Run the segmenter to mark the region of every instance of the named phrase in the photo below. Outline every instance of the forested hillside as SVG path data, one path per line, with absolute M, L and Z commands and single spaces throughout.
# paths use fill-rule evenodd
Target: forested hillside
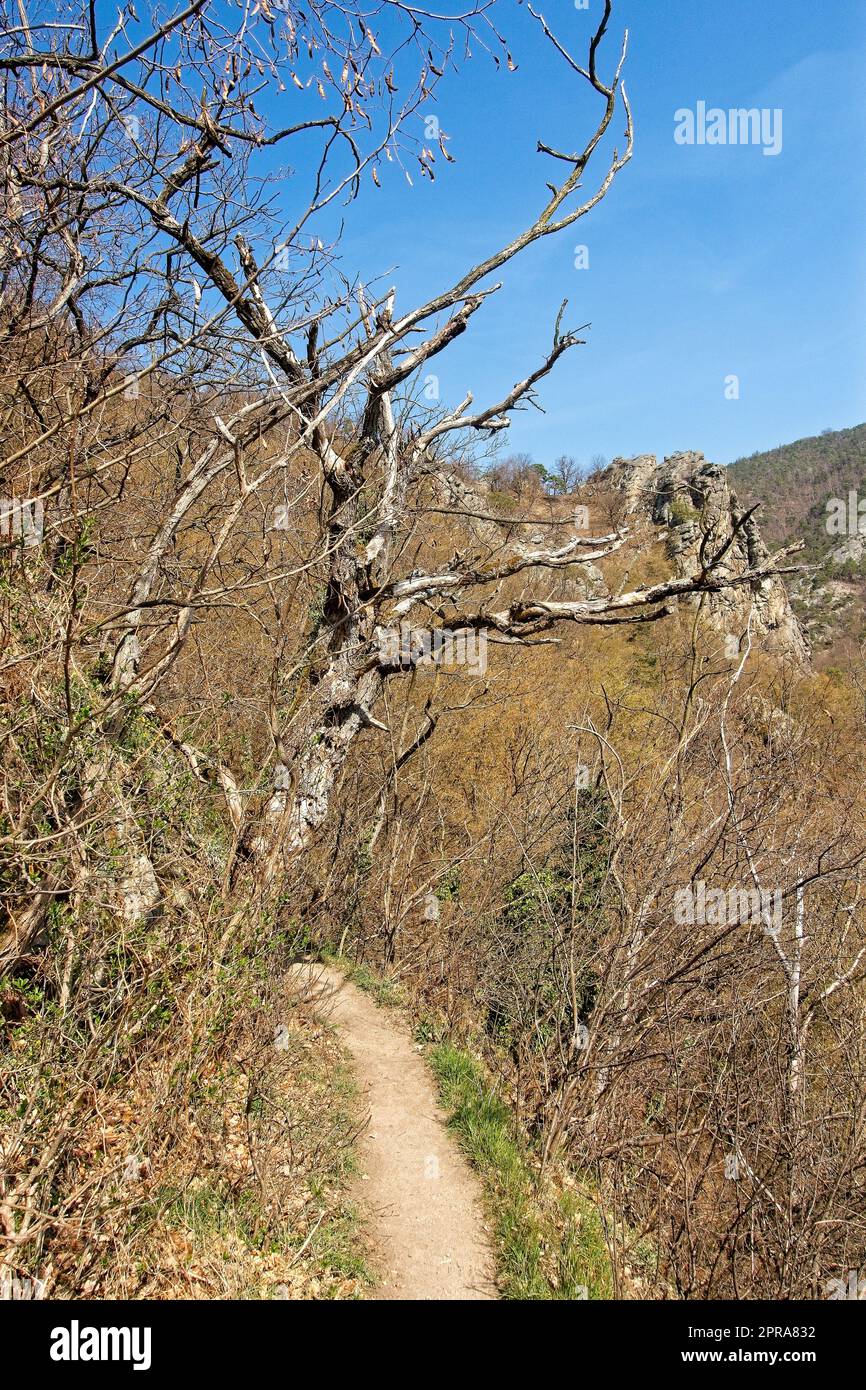
M 806 558 L 820 559 L 839 542 L 839 537 L 827 532 L 827 502 L 832 498 L 846 499 L 850 490 L 866 498 L 866 424 L 840 430 L 832 430 L 735 461 L 728 468 L 732 486 L 747 505 L 762 501 L 761 525 L 768 542 L 778 545 L 800 537 L 806 542 Z
M 866 424 L 812 437 L 737 461 L 728 468 L 731 484 L 748 506 L 760 501 L 761 528 L 774 546 L 787 545 L 797 537 L 804 542 L 803 559 L 809 563 L 809 571 L 789 584 L 793 603 L 822 665 L 846 664 L 852 651 L 866 639 L 866 504 L 866 458 Z
M 296 966 L 324 961 L 405 1009 L 414 1050 L 430 1058 L 466 1150 L 483 1178 L 498 1294 L 504 1298 L 813 1299 L 866 1263 L 866 840 L 862 658 L 818 672 L 787 593 L 803 557 L 790 507 L 767 529 L 723 470 L 696 454 L 626 460 L 548 491 L 537 471 L 489 449 L 583 337 L 564 303 L 537 358 L 518 343 L 498 398 L 441 400 L 428 389 L 442 353 L 472 332 L 513 261 L 546 237 L 569 236 L 622 176 L 634 151 L 623 47 L 605 4 L 578 65 L 530 11 L 558 80 L 582 95 L 585 130 L 565 151 L 538 143 L 545 174 L 521 224 L 420 303 L 339 257 L 322 215 L 393 161 L 431 172 L 440 151 L 410 133 L 454 47 L 491 32 L 476 10 L 444 19 L 392 0 L 376 34 L 327 0 L 247 10 L 200 1 L 110 62 L 90 5 L 68 7 L 45 36 L 2 0 L 8 110 L 0 137 L 6 234 L 0 248 L 0 489 L 11 502 L 0 558 L 0 1269 L 59 1298 L 360 1298 L 377 1287 L 354 1151 L 365 1117 L 345 1051 L 298 987 Z M 279 145 L 293 196 L 280 203 L 270 155 Z

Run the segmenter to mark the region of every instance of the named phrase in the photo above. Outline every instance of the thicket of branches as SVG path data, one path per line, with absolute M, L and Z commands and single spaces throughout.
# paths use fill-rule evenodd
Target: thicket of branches
M 694 574 L 599 586 L 597 565 L 618 563 L 631 539 L 621 517 L 588 488 L 594 526 L 582 530 L 567 506 L 503 515 L 470 466 L 581 337 L 559 313 L 544 360 L 531 362 L 514 339 L 514 378 L 495 401 L 429 402 L 420 386 L 427 368 L 483 311 L 509 261 L 593 211 L 633 155 L 633 124 L 608 2 L 583 58 L 530 7 L 567 94 L 576 85 L 595 106 L 588 130 L 564 151 L 538 140 L 548 184 L 524 226 L 418 306 L 341 261 L 333 229 L 363 187 L 396 171 L 431 178 L 449 156 L 446 137 L 415 139 L 442 75 L 474 48 L 513 65 L 487 0 L 447 15 L 388 0 L 360 13 L 331 2 L 221 5 L 199 0 L 167 17 L 123 10 L 108 28 L 93 5 L 2 5 L 1 492 L 45 505 L 43 545 L 3 551 L 2 937 L 9 1058 L 2 1105 L 15 1121 L 4 1154 L 1 1224 L 19 1267 L 35 1269 L 86 1203 L 77 1143 L 108 1085 L 180 1051 L 187 1069 L 154 1091 L 153 1133 L 202 1071 L 239 962 L 259 970 L 275 934 L 299 941 L 300 917 L 391 968 L 403 965 L 459 1029 L 480 1004 L 485 1046 L 547 1158 L 565 1149 L 599 1178 L 617 1222 L 653 1246 L 654 1278 L 681 1293 L 802 1291 L 857 1253 L 862 1121 L 854 1080 L 861 1063 L 858 845 L 830 829 L 828 787 L 819 812 L 800 815 L 794 769 L 821 763 L 799 745 L 756 758 L 747 728 L 734 722 L 741 684 L 672 659 L 682 710 L 657 739 L 617 754 L 626 700 L 580 731 L 595 780 L 575 798 L 572 768 L 527 730 L 513 729 L 496 795 L 429 773 L 432 750 L 463 759 L 473 719 L 513 719 L 520 689 L 463 678 L 431 682 L 387 639 L 394 629 L 485 635 L 507 674 L 562 648 L 562 634 L 657 622 L 681 599 L 734 585 L 748 594 L 785 558 L 732 577 L 723 547 L 703 546 Z M 780 884 L 795 907 L 792 942 L 752 935 L 696 941 L 665 926 L 666 892 L 710 872 Z M 459 941 L 407 922 L 428 893 L 461 906 Z M 741 1153 L 745 1177 L 718 1202 L 720 1151 Z M 573 460 L 561 459 L 559 492 L 577 486 Z M 849 1061 L 844 1098 L 835 1081 L 843 1050 Z

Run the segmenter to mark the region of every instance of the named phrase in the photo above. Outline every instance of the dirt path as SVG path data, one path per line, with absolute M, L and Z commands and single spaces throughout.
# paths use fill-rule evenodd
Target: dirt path
M 446 1128 L 429 1073 L 406 1031 L 368 996 L 346 980 L 338 970 L 316 965 L 296 967 L 305 997 L 322 1017 L 333 1021 L 355 1062 L 357 1077 L 369 1107 L 369 1124 L 359 1143 L 360 1178 L 356 1194 L 367 1215 L 375 1265 L 381 1281 L 373 1298 L 408 1300 L 468 1300 L 496 1298 L 490 1251 L 482 1217 L 478 1184 Z

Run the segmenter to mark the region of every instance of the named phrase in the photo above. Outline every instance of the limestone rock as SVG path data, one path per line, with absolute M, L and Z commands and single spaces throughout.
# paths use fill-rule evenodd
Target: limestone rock
M 677 576 L 686 577 L 699 570 L 702 547 L 705 555 L 714 555 L 735 535 L 717 570 L 720 575 L 735 576 L 764 565 L 770 556 L 754 516 L 744 520 L 745 512 L 730 488 L 725 468 L 707 461 L 699 451 L 685 451 L 668 456 L 660 465 L 653 455 L 642 455 L 630 460 L 615 459 L 600 481 L 624 495 L 627 513 L 644 517 L 655 526 L 664 528 L 668 553 Z M 809 647 L 781 577 L 773 576 L 706 596 L 703 607 L 718 630 L 738 636 L 745 628 L 750 608 L 754 604 L 753 634 L 762 647 L 807 665 L 810 660 Z M 685 602 L 695 605 L 699 598 L 690 596 Z

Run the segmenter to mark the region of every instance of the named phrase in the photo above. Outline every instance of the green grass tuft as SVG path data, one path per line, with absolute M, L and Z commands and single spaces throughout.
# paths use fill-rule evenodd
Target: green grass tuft
M 480 1063 L 472 1055 L 447 1043 L 439 1043 L 428 1054 L 451 1125 L 483 1181 L 493 1218 L 499 1267 L 499 1287 L 504 1298 L 518 1300 L 550 1300 L 609 1299 L 612 1295 L 612 1279 L 600 1216 L 592 1202 L 577 1191 L 554 1191 L 551 1184 L 540 1184 L 519 1141 L 508 1105 L 494 1093 Z

